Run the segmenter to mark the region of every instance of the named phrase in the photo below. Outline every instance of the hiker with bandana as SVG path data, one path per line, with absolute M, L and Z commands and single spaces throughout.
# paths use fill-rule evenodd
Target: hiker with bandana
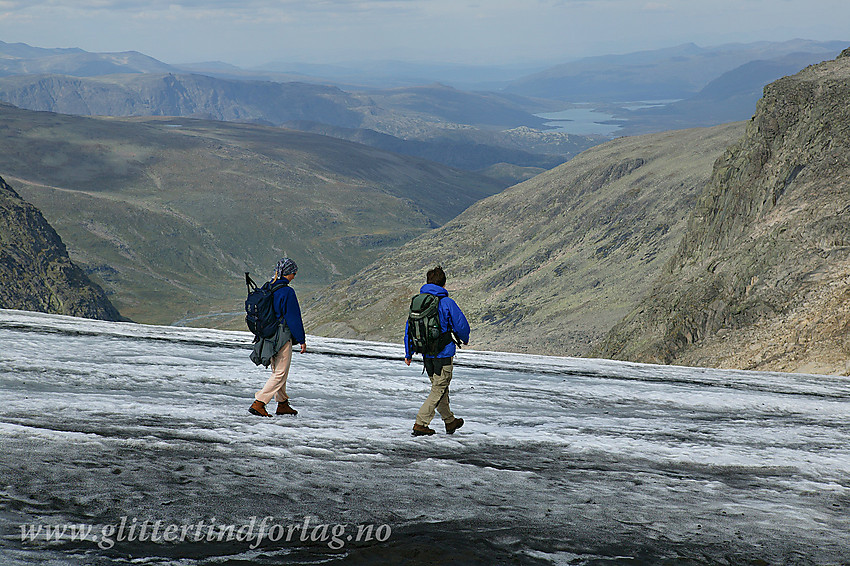
M 297 411 L 290 406 L 286 388 L 286 384 L 291 362 L 293 344 L 300 344 L 300 353 L 306 353 L 306 339 L 300 309 L 295 292 L 289 285 L 297 273 L 297 265 L 292 259 L 283 258 L 278 261 L 273 279 L 265 285 L 275 289 L 273 293 L 273 302 L 275 314 L 280 322 L 275 335 L 271 339 L 259 338 L 255 340 L 251 360 L 258 365 L 271 366 L 272 374 L 262 389 L 256 392 L 254 401 L 249 409 L 250 413 L 258 416 L 271 417 L 264 406 L 273 398 L 277 401 L 276 415 L 296 415 Z

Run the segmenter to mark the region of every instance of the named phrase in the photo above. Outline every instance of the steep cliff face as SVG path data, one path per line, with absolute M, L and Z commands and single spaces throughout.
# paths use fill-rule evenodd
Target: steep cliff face
M 849 352 L 845 341 L 850 322 L 846 299 L 850 297 L 850 107 L 850 48 L 833 61 L 822 63 L 768 85 L 743 138 L 716 161 L 711 180 L 699 197 L 681 243 L 652 292 L 608 335 L 594 355 L 653 362 L 769 369 L 844 372 Z
M 100 287 L 91 282 L 82 270 L 70 261 L 65 246 L 56 232 L 47 222 L 37 208 L 22 199 L 4 180 L 0 177 L 0 214 L 4 220 L 0 228 L 0 308 L 27 310 L 107 320 L 122 320 L 121 316 Z

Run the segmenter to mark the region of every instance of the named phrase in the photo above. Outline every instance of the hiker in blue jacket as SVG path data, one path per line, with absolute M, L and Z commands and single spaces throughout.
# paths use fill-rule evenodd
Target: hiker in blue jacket
M 423 354 L 424 367 L 431 382 L 430 394 L 418 412 L 413 429 L 413 436 L 432 435 L 436 432 L 429 425 L 437 410 L 444 421 L 447 434 L 452 434 L 465 423 L 463 419 L 455 417 L 450 408 L 448 389 L 452 378 L 453 366 L 453 358 L 456 352 L 456 343 L 452 339 L 435 355 Z M 442 268 L 439 266 L 426 272 L 426 285 L 421 287 L 420 292 L 439 297 L 438 316 L 442 333 L 452 332 L 462 344 L 468 344 L 470 337 L 470 327 L 464 314 L 452 298 L 448 298 L 448 292 L 445 288 L 446 276 Z M 405 346 L 405 363 L 409 366 L 412 360 L 412 351 L 408 333 L 410 321 L 405 328 L 404 342 Z
M 274 337 L 268 339 L 258 338 L 255 342 L 251 360 L 258 365 L 271 366 L 272 374 L 262 390 L 256 392 L 255 400 L 249 409 L 250 414 L 266 417 L 272 417 L 266 410 L 265 405 L 274 397 L 278 402 L 276 415 L 296 415 L 297 411 L 290 406 L 286 388 L 286 384 L 291 362 L 292 344 L 300 344 L 300 353 L 306 353 L 306 338 L 299 305 L 295 292 L 289 285 L 297 273 L 297 264 L 289 258 L 281 258 L 277 264 L 274 277 L 267 285 L 278 285 L 273 294 L 273 302 L 275 314 L 281 322 Z

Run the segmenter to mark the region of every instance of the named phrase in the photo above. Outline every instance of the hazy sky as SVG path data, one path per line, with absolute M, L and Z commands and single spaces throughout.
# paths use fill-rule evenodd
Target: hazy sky
M 693 42 L 705 47 L 734 42 L 789 39 L 850 40 L 850 0 L 289 0 L 0 0 L 0 41 L 21 42 L 40 47 L 79 47 L 89 51 L 139 51 L 171 64 L 219 60 L 243 66 L 259 65 L 274 60 L 329 63 L 359 59 L 387 59 L 491 64 L 506 63 L 559 62 L 590 55 L 629 52 Z

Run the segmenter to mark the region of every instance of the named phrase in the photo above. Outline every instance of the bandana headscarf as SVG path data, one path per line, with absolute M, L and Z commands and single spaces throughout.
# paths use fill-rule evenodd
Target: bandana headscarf
M 275 272 L 275 278 L 280 279 L 287 275 L 296 273 L 298 268 L 295 262 L 291 259 L 284 257 L 279 260 L 276 267 Z

